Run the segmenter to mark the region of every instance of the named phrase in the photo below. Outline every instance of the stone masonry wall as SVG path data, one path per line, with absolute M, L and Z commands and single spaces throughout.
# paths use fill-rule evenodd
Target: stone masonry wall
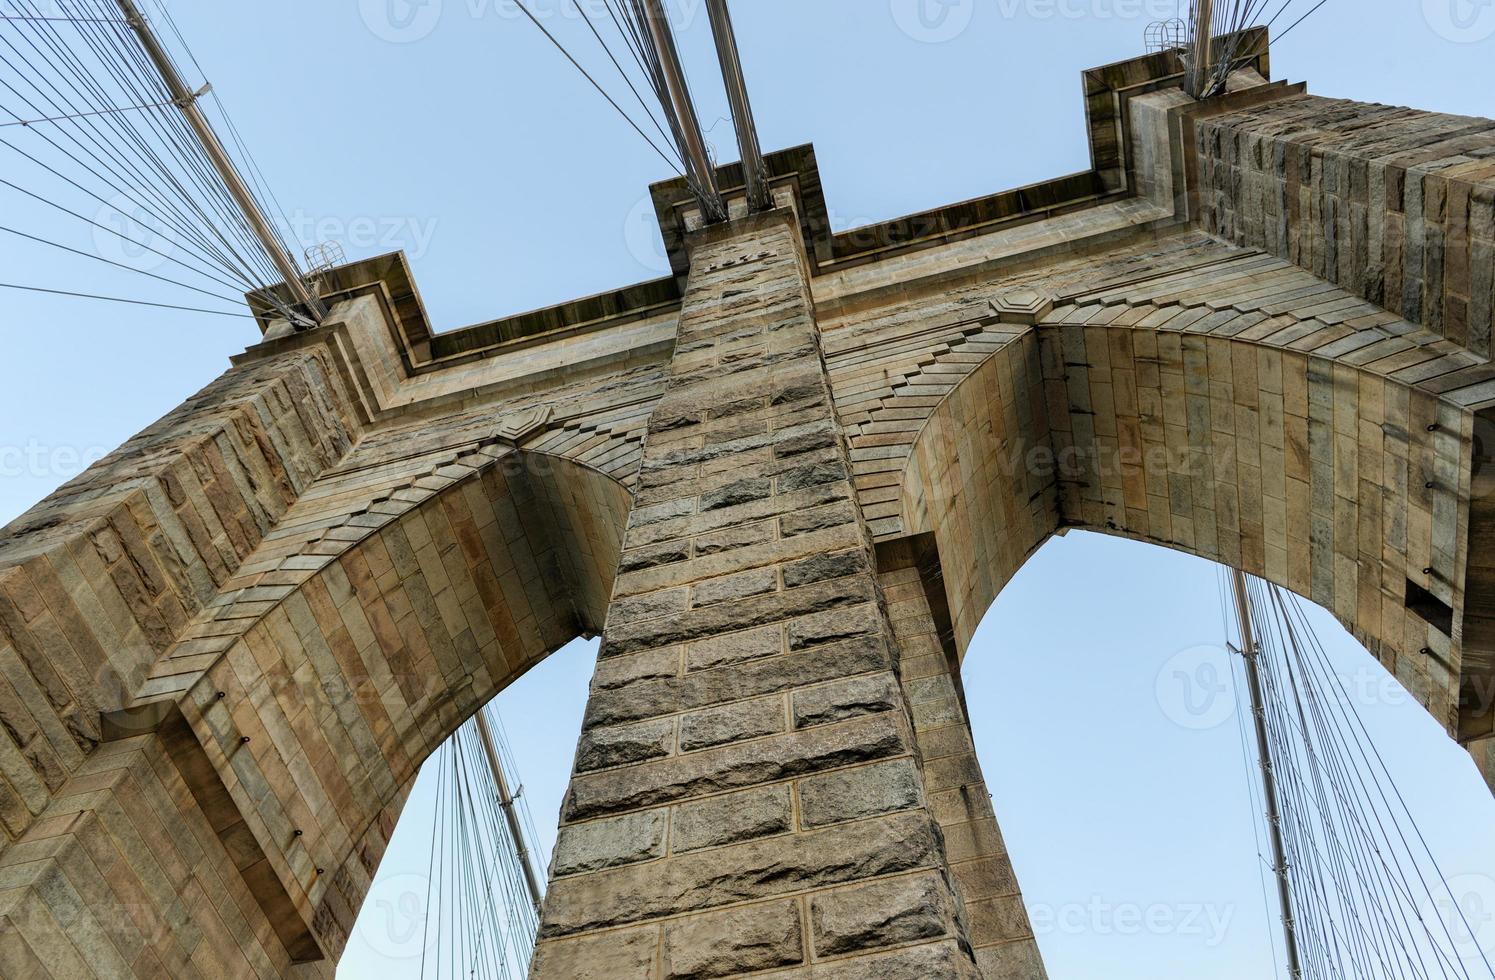
M 787 216 L 777 212 L 718 232 L 695 247 L 671 382 L 651 421 L 643 467 L 553 862 L 534 978 L 704 978 L 767 970 L 774 976 L 859 977 L 979 977 L 940 829 L 923 788 L 908 704 L 897 679 L 894 633 L 874 575 L 870 538 L 856 511 L 845 448 L 830 400 L 799 242 Z
M 1205 229 L 1235 243 L 1263 248 L 1487 357 L 1492 352 L 1492 311 L 1495 307 L 1495 121 L 1308 96 L 1244 109 L 1201 122 L 1197 134 L 1201 162 L 1200 219 Z
M 915 563 L 911 549 L 879 548 L 879 574 L 900 651 L 899 671 L 913 721 L 928 802 L 944 834 L 949 867 L 966 908 L 969 937 L 985 980 L 1045 980 L 1047 975 L 977 756 L 960 678 L 958 662 L 946 613 L 941 627 L 932 610 L 931 594 L 943 605 L 943 579 L 938 574 L 937 560 Z M 902 560 L 885 561 L 886 552 L 899 553 Z
M 288 354 L 247 368 L 234 369 L 6 527 L 0 537 L 0 846 L 18 838 L 101 738 L 99 713 L 119 708 L 196 613 L 205 607 L 316 476 L 346 453 L 358 431 L 323 351 Z

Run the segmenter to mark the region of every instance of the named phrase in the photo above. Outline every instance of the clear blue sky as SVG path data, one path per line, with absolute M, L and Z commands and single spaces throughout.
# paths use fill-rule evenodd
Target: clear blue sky
M 658 276 L 662 270 L 653 228 L 642 210 L 648 184 L 668 173 L 509 4 L 498 0 L 271 0 L 234 4 L 175 0 L 173 12 L 306 240 L 341 239 L 352 258 L 405 247 L 439 330 Z M 1259 980 L 1270 975 L 1268 935 L 1234 722 L 1201 731 L 1182 725 L 1158 683 L 1179 652 L 1223 639 L 1213 569 L 1180 555 L 1086 534 L 1053 542 L 1001 596 L 972 647 L 965 677 L 982 759 L 1030 906 L 1051 923 L 1039 937 L 1054 980 Z M 1085 168 L 1079 71 L 1139 53 L 1154 0 L 926 0 L 878 0 L 736 0 L 734 10 L 765 148 L 816 143 L 834 224 L 841 229 Z M 0 391 L 0 521 L 10 518 L 217 375 L 256 332 L 240 321 L 0 293 L 6 369 Z M 1495 4 L 1465 0 L 1335 0 L 1274 50 L 1276 72 L 1323 94 L 1495 116 Z M 1367 693 L 1363 707 L 1411 796 L 1445 870 L 1495 910 L 1495 806 L 1466 759 L 1425 716 L 1378 679 L 1373 662 L 1339 632 L 1335 657 Z M 571 758 L 593 651 L 580 643 L 553 657 L 500 700 L 538 825 L 550 837 Z M 180 302 L 180 292 L 0 237 L 0 280 Z M 723 160 L 734 156 L 700 0 L 672 2 L 706 124 Z M 359 927 L 342 976 L 414 977 L 395 918 Z M 388 861 L 387 874 L 420 873 L 429 799 L 417 792 Z M 93 238 L 36 211 L 0 187 L 6 222 L 91 250 Z M 583 52 L 589 36 L 561 0 L 534 0 L 558 34 Z M 1167 928 L 1133 930 L 1131 912 L 1160 909 Z M 413 16 L 413 40 L 392 42 L 390 13 Z M 14 159 L 0 156 L 0 177 L 20 172 Z M 1074 615 L 1073 595 L 1086 595 L 1085 615 Z

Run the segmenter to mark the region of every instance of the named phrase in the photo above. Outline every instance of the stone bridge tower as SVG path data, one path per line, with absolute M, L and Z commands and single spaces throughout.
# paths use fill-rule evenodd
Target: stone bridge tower
M 776 209 L 702 229 L 683 185 L 658 185 L 653 197 L 675 268 L 672 277 L 451 333 L 433 334 L 400 254 L 339 269 L 331 318 L 309 333 L 276 324 L 226 374 L 4 530 L 0 555 L 0 965 L 4 977 L 330 977 L 420 762 L 481 704 L 573 637 L 604 636 L 561 825 L 534 971 L 536 978 L 1041 978 L 1044 973 L 969 734 L 958 665 L 978 622 L 1003 585 L 1049 536 L 1076 527 L 1129 536 L 1246 568 L 1330 608 L 1483 766 L 1495 774 L 1495 517 L 1490 490 L 1492 272 L 1495 268 L 1495 122 L 1320 98 L 1271 79 L 1264 55 L 1207 104 L 1183 96 L 1177 56 L 1164 53 L 1085 73 L 1091 170 L 854 232 L 831 232 L 812 148 L 769 158 Z

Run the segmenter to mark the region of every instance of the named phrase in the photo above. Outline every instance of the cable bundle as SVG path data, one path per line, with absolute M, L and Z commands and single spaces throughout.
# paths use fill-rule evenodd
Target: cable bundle
M 1484 952 L 1459 950 L 1473 932 L 1373 741 L 1343 680 L 1335 673 L 1308 620 L 1301 600 L 1275 585 L 1250 578 L 1250 617 L 1258 648 L 1253 655 L 1261 678 L 1268 758 L 1262 761 L 1274 777 L 1291 907 L 1283 912 L 1300 953 L 1301 976 L 1310 980 L 1468 980 L 1495 977 Z M 1253 798 L 1267 808 L 1258 791 Z
M 1242 47 L 1247 39 L 1247 32 L 1256 27 L 1272 28 L 1294 4 L 1294 0 L 1275 0 L 1279 4 L 1269 16 L 1274 0 L 1188 0 L 1189 7 L 1188 30 L 1189 42 L 1185 49 L 1185 58 L 1191 78 L 1191 94 L 1201 99 L 1217 95 L 1225 90 L 1228 76 L 1242 56 Z M 1275 38 L 1279 41 L 1328 1 L 1316 0 L 1310 7 Z
M 538 927 L 538 914 L 527 890 L 521 863 L 526 844 L 508 832 L 491 771 L 485 759 L 474 720 L 470 720 L 439 748 L 426 765 L 437 768 L 434 827 L 429 860 L 420 977 L 460 977 L 481 980 L 504 980 L 527 977 Z M 495 712 L 487 714 L 506 773 L 517 772 Z M 537 839 L 533 821 L 522 795 L 512 804 L 519 809 L 523 836 L 531 842 Z
M 41 228 L 0 227 L 15 239 L 89 259 L 168 285 L 191 296 L 193 307 L 7 282 L 3 287 L 237 316 L 247 293 L 262 312 L 291 313 L 283 300 L 264 289 L 282 280 L 271 256 L 248 223 L 117 4 L 107 0 L 33 0 L 0 0 L 0 157 L 6 158 L 0 186 L 82 232 L 85 225 L 94 240 L 91 250 L 66 244 Z M 218 96 L 205 84 L 196 94 L 200 105 L 215 115 L 218 129 L 231 137 L 230 153 L 259 201 L 275 199 Z M 159 15 L 175 46 L 171 59 L 183 58 L 202 73 L 164 3 Z M 218 302 L 202 307 L 204 297 Z
M 663 20 L 665 13 L 655 0 L 601 0 L 608 19 L 596 18 L 588 11 L 590 0 L 572 0 L 575 9 L 644 114 L 644 124 L 622 108 L 620 102 L 538 18 L 524 0 L 515 0 L 517 6 L 605 99 L 676 173 L 684 176 L 711 221 L 725 217 L 719 195 L 715 191 L 714 166 L 691 107 L 686 110 L 692 117 L 683 119 L 670 94 L 663 55 L 650 28 L 651 17 Z M 690 146 L 698 140 L 703 152 L 693 153 Z M 646 127 L 659 135 L 658 141 L 646 131 Z M 646 98 L 642 91 L 647 90 L 653 98 Z M 621 40 L 622 53 L 616 49 Z
M 631 20 L 631 39 L 641 63 L 647 66 L 649 79 L 659 103 L 669 122 L 676 151 L 684 163 L 687 182 L 706 212 L 708 220 L 720 220 L 726 217 L 720 196 L 716 191 L 714 163 L 706 152 L 698 154 L 689 151 L 691 139 L 702 140 L 692 107 L 692 118 L 682 119 L 670 95 L 660 51 L 649 28 L 649 17 L 664 18 L 664 12 L 656 0 L 630 0 L 627 12 Z

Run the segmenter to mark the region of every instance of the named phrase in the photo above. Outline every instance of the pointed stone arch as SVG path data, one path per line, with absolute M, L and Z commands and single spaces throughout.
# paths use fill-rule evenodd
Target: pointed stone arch
M 933 536 L 944 578 L 954 643 L 962 655 L 982 618 L 1005 584 L 1051 535 L 1076 527 L 1133 538 L 1236 566 L 1286 587 L 1329 609 L 1452 733 L 1458 724 L 1461 662 L 1456 625 L 1464 605 L 1467 523 L 1475 415 L 1386 365 L 1415 345 L 1392 316 L 1382 334 L 1363 324 L 1348 354 L 1300 349 L 1291 343 L 1325 326 L 1307 319 L 1235 308 L 1215 282 L 1211 305 L 1184 306 L 1165 298 L 1165 289 L 1101 291 L 1076 297 L 987 356 L 942 399 L 912 441 L 900 492 L 898 519 L 905 534 Z M 1323 304 L 1369 317 L 1378 311 L 1360 309 L 1327 286 Z M 1403 342 L 1383 359 L 1354 356 L 1386 340 Z
M 437 424 L 427 421 L 408 439 L 363 439 L 274 516 L 213 593 L 137 675 L 132 694 L 104 711 L 95 746 L 0 857 L 0 872 L 19 883 L 0 942 L 6 975 L 29 975 L 39 955 L 79 969 L 158 967 L 163 974 L 244 973 L 331 975 L 420 763 L 477 708 L 570 639 L 601 632 L 631 497 L 616 478 L 564 456 L 521 450 L 499 437 L 466 438 L 430 448 Z M 74 895 L 71 920 L 58 915 L 57 888 Z M 115 690 L 129 680 L 106 670 Z M 96 893 L 77 894 L 84 879 Z

